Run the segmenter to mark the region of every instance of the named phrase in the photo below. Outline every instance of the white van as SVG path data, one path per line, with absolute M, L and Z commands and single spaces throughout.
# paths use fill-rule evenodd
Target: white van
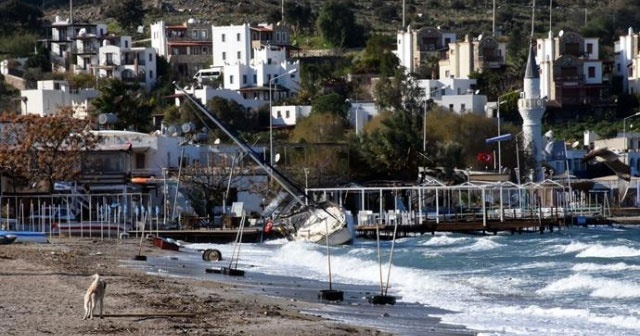
M 215 80 L 220 77 L 222 73 L 222 69 L 220 68 L 209 68 L 207 69 L 202 69 L 197 72 L 193 77 L 198 83 L 202 83 L 204 81 L 211 81 Z

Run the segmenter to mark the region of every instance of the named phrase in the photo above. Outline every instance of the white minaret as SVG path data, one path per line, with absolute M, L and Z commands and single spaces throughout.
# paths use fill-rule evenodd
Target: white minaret
M 534 49 L 535 43 L 532 38 L 529 48 L 529 54 L 524 78 L 523 91 L 518 102 L 518 109 L 523 121 L 523 132 L 525 148 L 534 159 L 535 163 L 533 181 L 538 182 L 542 180 L 542 160 L 543 156 L 542 152 L 543 148 L 542 141 L 541 124 L 541 120 L 546 107 L 546 100 L 540 97 L 540 78 L 535 59 Z

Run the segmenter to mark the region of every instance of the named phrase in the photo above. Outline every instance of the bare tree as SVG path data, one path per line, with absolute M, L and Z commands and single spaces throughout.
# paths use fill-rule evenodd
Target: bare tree
M 88 120 L 73 119 L 71 108 L 63 108 L 57 114 L 43 117 L 32 115 L 0 115 L 1 132 L 0 137 L 0 165 L 3 169 L 14 181 L 14 186 L 21 181 L 31 186 L 41 185 L 48 192 L 52 192 L 55 181 L 76 181 L 80 175 L 80 160 L 83 153 L 94 148 L 98 140 L 97 136 L 88 131 L 90 124 Z

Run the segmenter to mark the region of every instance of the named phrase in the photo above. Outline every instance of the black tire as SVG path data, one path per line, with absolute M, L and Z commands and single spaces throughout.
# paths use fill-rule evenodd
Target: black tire
M 206 261 L 210 260 L 208 258 L 211 251 L 211 249 L 205 249 L 207 250 L 203 251 L 202 256 L 202 260 Z
M 222 260 L 222 256 L 220 251 L 216 249 L 209 249 L 205 251 L 203 255 L 203 259 L 207 261 L 218 261 Z

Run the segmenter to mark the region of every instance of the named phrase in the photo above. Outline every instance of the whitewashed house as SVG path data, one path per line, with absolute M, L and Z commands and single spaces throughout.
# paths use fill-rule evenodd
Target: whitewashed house
M 408 73 L 415 72 L 420 66 L 433 60 L 437 60 L 444 56 L 449 48 L 449 44 L 456 41 L 456 37 L 455 33 L 442 31 L 438 28 L 430 27 L 424 27 L 417 29 L 413 29 L 409 25 L 406 30 L 399 31 L 397 34 L 397 48 L 395 53 L 399 60 L 399 65 L 404 67 Z
M 212 48 L 211 27 L 210 22 L 197 20 L 192 18 L 183 23 L 177 24 L 169 24 L 162 20 L 150 25 L 151 36 L 151 45 L 156 51 L 158 55 L 164 57 L 171 66 L 173 70 L 181 76 L 192 78 L 200 69 L 206 69 L 211 67 Z
M 598 38 L 586 38 L 574 32 L 568 32 L 560 31 L 556 37 L 550 31 L 547 38 L 536 39 L 536 62 L 539 66 L 540 76 L 540 93 L 542 97 L 547 97 L 550 105 L 560 107 L 568 107 L 582 105 L 598 105 L 609 102 L 608 86 L 603 77 L 603 62 L 599 57 L 599 45 Z
M 272 122 L 274 127 L 295 126 L 300 119 L 304 118 L 309 116 L 311 112 L 311 106 L 305 105 L 306 106 L 297 105 L 285 105 L 281 106 L 274 106 L 272 109 Z
M 21 109 L 21 114 L 31 114 L 43 116 L 48 116 L 56 114 L 62 107 L 70 107 L 73 109 L 75 118 L 84 119 L 88 117 L 88 109 L 91 105 L 91 101 L 99 96 L 99 91 L 92 89 L 72 89 L 67 81 L 57 80 L 47 80 L 45 81 L 38 81 L 37 85 L 37 89 L 21 90 L 21 96 L 22 100 Z
M 634 33 L 633 29 L 629 27 L 627 35 L 623 35 L 619 36 L 619 40 L 615 42 L 614 46 L 615 58 L 614 73 L 622 77 L 622 83 L 624 92 L 631 94 L 637 94 L 640 90 L 640 46 L 638 38 L 638 33 Z
M 241 91 L 242 95 L 249 99 L 269 100 L 270 98 L 274 101 L 296 94 L 299 88 L 299 62 L 289 62 L 288 57 L 290 45 L 289 38 L 289 30 L 287 26 L 260 25 L 254 26 L 245 24 L 237 26 L 212 26 L 213 50 L 213 68 L 222 68 L 223 86 L 226 89 Z
M 416 80 L 417 85 L 425 92 L 425 101 L 432 100 L 435 104 L 452 112 L 460 114 L 472 113 L 477 114 L 484 114 L 487 101 L 487 97 L 477 92 L 475 88 L 476 82 L 474 79 L 464 79 L 447 78 L 438 80 Z
M 128 83 L 135 83 L 143 87 L 146 91 L 150 91 L 155 85 L 157 81 L 157 57 L 155 49 L 150 47 L 132 47 L 132 41 L 130 36 L 124 36 L 117 39 L 109 40 L 105 40 L 99 50 L 98 65 L 94 66 L 96 70 L 95 77 L 104 78 L 116 78 Z
M 448 44 L 448 51 L 444 53 L 439 62 L 439 79 L 451 78 L 462 79 L 468 79 L 471 74 L 475 72 L 481 72 L 487 69 L 495 69 L 503 67 L 506 63 L 506 43 L 499 42 L 492 36 L 480 36 L 472 39 L 466 34 L 464 41 L 453 41 Z

